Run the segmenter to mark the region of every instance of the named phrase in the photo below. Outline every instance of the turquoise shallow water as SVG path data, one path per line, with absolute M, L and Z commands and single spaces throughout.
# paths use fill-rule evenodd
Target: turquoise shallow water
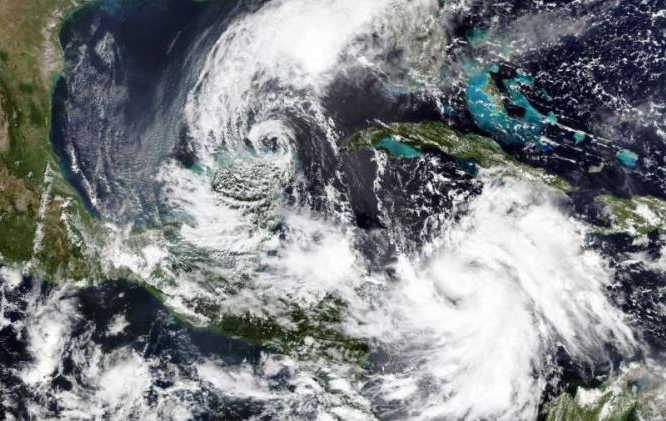
M 488 39 L 488 33 L 479 29 L 473 29 L 469 31 L 468 30 L 467 38 L 468 42 L 473 46 L 471 47 L 476 47 L 478 46 Z
M 536 109 L 522 91 L 523 86 L 533 86 L 534 82 L 530 76 L 521 74 L 509 79 L 504 79 L 500 81 L 509 103 L 524 110 L 524 114 L 520 118 L 510 115 L 503 102 L 504 100 L 491 84 L 494 83 L 492 75 L 499 72 L 499 65 L 493 64 L 482 67 L 471 64 L 466 68 L 469 76 L 466 94 L 466 105 L 476 125 L 497 141 L 506 145 L 516 145 L 535 144 L 540 146 L 544 150 L 548 150 L 549 146 L 543 142 L 542 135 L 548 125 L 558 123 L 556 116 L 552 112 L 545 115 Z M 636 168 L 639 158 L 637 154 L 631 151 L 623 149 L 617 152 L 615 156 L 618 162 L 626 168 L 632 169 Z M 574 143 L 579 144 L 588 139 L 588 135 L 580 130 L 573 133 Z
M 403 158 L 410 159 L 418 157 L 421 155 L 421 151 L 403 143 L 390 136 L 388 136 L 379 140 L 375 145 L 377 149 L 381 149 L 387 151 L 391 157 L 396 158 Z
M 636 167 L 638 159 L 638 155 L 632 151 L 626 150 L 621 150 L 617 152 L 616 157 L 620 164 L 627 168 L 632 169 Z
M 481 68 L 471 65 L 468 69 L 470 75 L 466 92 L 466 99 L 467 107 L 473 118 L 476 125 L 482 130 L 493 136 L 497 140 L 505 144 L 524 144 L 528 143 L 541 144 L 541 135 L 547 124 L 556 122 L 556 117 L 552 113 L 545 115 L 539 112 L 530 102 L 520 89 L 521 86 L 534 84 L 529 76 L 520 75 L 514 78 L 501 81 L 508 94 L 509 99 L 512 104 L 525 110 L 524 116 L 520 118 L 510 116 L 499 98 L 492 94 L 488 89 L 492 81 L 492 74 L 499 72 L 499 67 L 494 64 Z

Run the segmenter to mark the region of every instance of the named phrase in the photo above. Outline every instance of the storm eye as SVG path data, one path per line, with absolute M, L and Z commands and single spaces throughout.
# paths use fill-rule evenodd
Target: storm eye
M 269 137 L 263 137 L 261 140 L 262 147 L 266 150 L 272 152 L 277 152 L 279 149 L 279 140 L 276 136 L 273 136 Z

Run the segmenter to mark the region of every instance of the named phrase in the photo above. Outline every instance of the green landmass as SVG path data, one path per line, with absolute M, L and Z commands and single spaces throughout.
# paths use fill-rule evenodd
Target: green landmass
M 376 126 L 360 132 L 352 136 L 345 142 L 344 147 L 348 152 L 355 152 L 364 148 L 377 148 L 378 143 L 383 139 L 389 137 L 404 143 L 419 150 L 436 149 L 447 155 L 464 162 L 471 162 L 485 169 L 498 169 L 514 175 L 539 180 L 548 185 L 566 192 L 571 192 L 576 189 L 563 178 L 549 174 L 544 171 L 519 162 L 503 151 L 501 147 L 493 139 L 475 134 L 463 134 L 440 122 L 425 122 L 421 123 L 398 123 Z
M 611 195 L 600 195 L 594 199 L 605 208 L 610 225 L 609 231 L 616 232 L 625 232 L 634 235 L 643 235 L 656 230 L 664 231 L 666 227 L 666 201 L 650 196 L 623 198 Z
M 62 66 L 62 53 L 58 39 L 58 34 L 65 17 L 84 2 L 70 0 L 0 1 L 0 262 L 11 264 L 31 262 L 31 270 L 50 281 L 60 277 L 67 279 L 81 279 L 95 269 L 84 257 L 86 253 L 83 243 L 70 236 L 79 230 L 72 225 L 74 220 L 86 224 L 92 223 L 78 196 L 58 170 L 59 165 L 50 144 L 51 98 L 53 82 Z
M 492 139 L 474 134 L 463 134 L 439 122 L 427 122 L 423 123 L 397 123 L 372 127 L 351 136 L 344 144 L 345 151 L 353 153 L 365 148 L 373 148 L 387 152 L 381 142 L 389 137 L 419 151 L 434 149 L 463 162 L 472 162 L 482 168 L 499 170 L 498 175 L 507 174 L 540 181 L 567 193 L 575 192 L 576 188 L 563 178 L 549 174 L 544 171 L 519 162 L 503 151 L 501 147 Z M 633 235 L 643 235 L 656 230 L 664 231 L 666 227 L 666 201 L 650 196 L 623 198 L 608 194 L 596 196 L 595 201 L 605 208 L 608 227 L 600 228 L 609 232 L 621 232 Z
M 566 393 L 564 393 L 550 403 L 548 414 L 546 421 L 595 421 L 599 420 L 618 421 L 638 421 L 641 419 L 637 417 L 637 410 L 638 402 L 636 398 L 627 393 L 619 396 L 614 396 L 609 393 L 603 394 L 599 401 L 588 404 L 581 403 L 574 397 Z
M 272 351 L 310 360 L 322 358 L 337 362 L 354 363 L 360 371 L 369 354 L 369 344 L 365 339 L 353 337 L 345 333 L 343 326 L 347 304 L 343 299 L 332 294 L 328 294 L 315 303 L 305 305 L 279 299 L 274 307 L 283 309 L 278 316 L 258 309 L 254 311 L 232 312 L 227 311 L 217 303 L 196 299 L 188 304 L 196 313 L 209 319 L 204 328 L 263 347 Z M 147 291 L 161 302 L 166 303 L 167 295 L 161 290 L 151 285 L 143 284 Z M 200 322 L 182 314 L 174 314 L 184 324 L 190 326 L 198 326 Z
M 634 363 L 618 376 L 606 382 L 598 388 L 588 389 L 579 387 L 574 395 L 565 392 L 546 405 L 546 421 L 636 421 L 666 419 L 664 404 L 666 400 L 663 379 L 652 368 Z
M 305 357 L 322 356 L 338 360 L 362 363 L 368 355 L 369 349 L 367 342 L 361 339 L 353 338 L 343 333 L 342 329 L 343 315 L 347 304 L 342 300 L 332 296 L 327 296 L 313 306 L 305 307 L 299 306 L 292 303 L 284 303 L 290 310 L 284 316 L 284 322 L 280 323 L 272 315 L 258 316 L 250 313 L 240 314 L 221 314 L 218 310 L 212 327 L 228 335 L 239 337 L 254 343 L 270 347 L 279 352 Z

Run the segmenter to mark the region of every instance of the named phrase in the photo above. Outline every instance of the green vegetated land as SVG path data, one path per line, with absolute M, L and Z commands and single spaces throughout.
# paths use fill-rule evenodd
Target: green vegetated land
M 0 260 L 6 263 L 31 262 L 32 270 L 50 279 L 59 276 L 69 278 L 81 277 L 90 272 L 92 267 L 86 259 L 81 245 L 77 243 L 73 220 L 86 223 L 90 221 L 76 193 L 64 180 L 49 141 L 51 113 L 51 94 L 54 81 L 62 67 L 62 54 L 58 39 L 59 30 L 66 16 L 83 3 L 71 0 L 0 1 Z
M 519 162 L 504 152 L 497 142 L 490 138 L 474 134 L 463 134 L 439 122 L 426 122 L 424 123 L 398 123 L 376 126 L 355 134 L 345 142 L 345 149 L 352 152 L 365 148 L 374 148 L 385 152 L 395 158 L 413 158 L 425 150 L 434 149 L 454 158 L 461 164 L 461 168 L 469 172 L 476 173 L 477 167 L 488 169 L 499 169 L 501 173 L 539 181 L 567 193 L 575 192 L 576 188 L 563 178 Z M 600 194 L 594 200 L 603 207 L 608 226 L 598 228 L 607 232 L 621 232 L 636 236 L 641 236 L 656 230 L 663 231 L 666 227 L 666 201 L 652 196 L 623 198 L 608 194 Z
M 388 138 L 419 150 L 436 149 L 447 155 L 452 157 L 462 164 L 461 167 L 474 173 L 477 166 L 485 169 L 498 168 L 521 177 L 526 177 L 541 181 L 546 184 L 569 193 L 576 189 L 561 177 L 549 175 L 545 171 L 520 163 L 504 152 L 497 142 L 490 138 L 474 134 L 463 134 L 439 122 L 425 122 L 423 123 L 398 123 L 374 127 L 353 135 L 345 144 L 346 148 L 351 151 L 366 147 L 384 148 L 382 144 Z
M 594 389 L 587 389 L 579 387 L 574 394 L 564 393 L 546 405 L 547 413 L 546 421 L 623 421 L 660 420 L 665 418 L 664 405 L 666 398 L 664 391 L 664 385 L 660 383 L 658 376 L 652 377 L 655 373 L 649 368 L 637 363 L 632 363 L 623 372 Z

